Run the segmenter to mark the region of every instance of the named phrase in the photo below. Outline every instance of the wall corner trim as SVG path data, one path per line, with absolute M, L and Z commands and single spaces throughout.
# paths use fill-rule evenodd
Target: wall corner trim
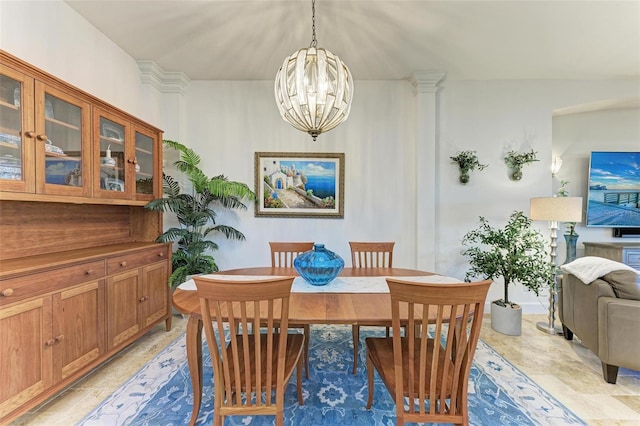
M 166 72 L 159 66 L 155 62 L 146 60 L 139 60 L 137 63 L 140 70 L 140 76 L 143 84 L 150 84 L 163 93 L 177 93 L 183 95 L 190 82 L 190 80 L 186 74 L 182 72 Z

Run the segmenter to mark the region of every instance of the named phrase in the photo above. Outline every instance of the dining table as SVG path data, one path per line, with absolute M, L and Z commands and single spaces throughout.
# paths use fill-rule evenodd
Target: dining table
M 289 301 L 289 322 L 297 324 L 336 324 L 378 326 L 390 326 L 392 320 L 391 301 L 385 277 L 403 277 L 407 279 L 418 279 L 425 282 L 448 283 L 461 282 L 460 280 L 420 270 L 400 268 L 344 268 L 335 280 L 324 286 L 313 286 L 303 281 L 294 268 L 278 267 L 251 267 L 223 271 L 211 275 L 221 276 L 245 276 L 252 277 L 295 276 Z M 203 325 L 200 304 L 194 282 L 184 284 L 175 289 L 172 298 L 175 309 L 188 317 L 186 332 L 186 346 L 188 366 L 194 394 L 192 414 L 190 424 L 195 424 L 200 409 L 202 398 L 202 329 Z M 401 313 L 401 318 L 407 316 L 406 311 Z M 418 318 L 423 312 L 414 312 Z M 435 318 L 435 311 L 428 316 Z M 367 286 L 368 282 L 374 285 Z

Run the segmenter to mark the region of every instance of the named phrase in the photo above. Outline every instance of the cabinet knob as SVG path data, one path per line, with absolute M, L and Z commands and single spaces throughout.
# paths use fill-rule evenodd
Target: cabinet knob
M 59 335 L 54 338 L 55 342 L 58 343 L 62 341 L 63 339 L 64 341 L 64 335 Z
M 31 131 L 26 131 L 25 133 L 24 131 L 24 136 L 28 138 L 35 138 L 36 135 L 35 132 Z
M 120 264 L 121 267 L 123 267 L 127 265 L 127 262 L 126 261 L 122 261 Z
M 143 296 L 139 298 L 139 302 L 142 303 L 146 301 L 147 299 L 147 297 L 145 296 Z
M 158 255 L 160 257 L 164 257 L 164 253 L 163 252 L 159 252 Z
M 45 346 L 53 346 L 55 343 L 56 342 L 55 339 L 50 339 L 45 342 Z
M 42 141 L 47 141 L 48 139 L 47 135 L 45 134 L 41 134 L 36 136 L 36 139 Z
M 11 296 L 14 292 L 15 291 L 11 288 L 10 288 L 0 291 L 0 296 L 2 296 L 6 297 Z
M 89 275 L 93 273 L 93 270 L 90 269 L 85 271 L 85 275 Z
M 137 159 L 138 158 L 133 158 L 135 159 L 128 159 L 127 162 L 131 164 L 138 164 Z

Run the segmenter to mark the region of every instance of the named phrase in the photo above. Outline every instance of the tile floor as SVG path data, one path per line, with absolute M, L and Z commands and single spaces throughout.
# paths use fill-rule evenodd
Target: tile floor
M 485 317 L 481 338 L 586 422 L 595 426 L 640 426 L 640 372 L 620 369 L 617 385 L 607 384 L 602 378 L 599 359 L 576 341 L 569 342 L 560 336 L 551 336 L 537 330 L 535 324 L 548 318 L 543 315 L 525 315 L 523 319 L 522 335 L 517 337 L 504 336 L 491 330 L 489 317 Z M 144 337 L 88 376 L 70 387 L 64 393 L 12 422 L 11 426 L 33 425 L 64 426 L 75 424 L 149 360 L 184 331 L 187 321 L 179 317 L 174 317 L 172 330 L 166 333 L 163 326 L 157 326 Z

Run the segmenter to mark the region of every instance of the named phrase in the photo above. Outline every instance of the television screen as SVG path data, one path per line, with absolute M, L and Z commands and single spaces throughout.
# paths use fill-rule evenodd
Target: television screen
M 587 226 L 597 227 L 634 228 L 640 227 L 640 152 L 592 152 L 590 162 L 588 189 L 587 216 Z

